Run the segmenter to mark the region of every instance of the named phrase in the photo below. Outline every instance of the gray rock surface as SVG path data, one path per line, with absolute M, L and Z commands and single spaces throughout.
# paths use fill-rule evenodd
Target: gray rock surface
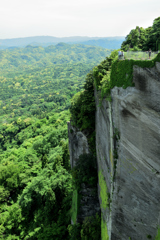
M 77 222 L 82 223 L 83 221 L 86 217 L 95 216 L 95 214 L 100 212 L 100 207 L 98 199 L 97 189 L 93 188 L 90 187 L 85 184 L 82 184 L 82 187 L 80 192 L 78 193 L 81 195 L 80 206 L 81 204 L 77 218 Z
M 70 160 L 71 168 L 72 168 L 76 165 L 76 161 L 78 160 L 80 155 L 82 154 L 89 153 L 89 148 L 87 138 L 84 133 L 83 134 L 80 130 L 73 126 L 71 122 L 68 122 L 68 130 L 69 144 Z
M 96 213 L 100 211 L 100 207 L 98 197 L 97 188 L 92 188 L 89 186 L 83 183 L 81 186 L 81 190 L 79 191 L 80 201 L 79 212 L 78 210 L 77 221 L 78 223 L 82 223 L 83 221 L 86 217 L 95 216 Z M 89 148 L 87 138 L 85 134 L 75 127 L 74 126 L 73 127 L 71 122 L 68 122 L 68 130 L 69 142 L 70 162 L 72 168 L 76 165 L 76 161 L 78 160 L 80 155 L 89 153 Z M 72 220 L 71 223 L 73 224 Z
M 112 98 L 112 104 L 104 100 L 99 108 L 99 99 L 98 94 L 95 90 L 96 106 L 96 146 L 98 167 L 103 173 L 111 200 L 110 208 L 105 209 L 101 208 L 107 227 L 110 240 L 125 240 L 129 239 L 136 240 L 145 240 L 151 236 L 153 240 L 157 233 L 157 229 L 160 224 L 160 135 L 160 63 L 156 63 L 155 68 L 141 68 L 134 65 L 133 80 L 136 86 L 125 89 L 115 87 L 111 92 Z M 120 139 L 118 141 L 118 135 L 120 135 Z M 118 159 L 115 157 L 118 153 Z M 100 194 L 99 199 L 101 203 Z M 99 186 L 99 192 L 101 190 Z

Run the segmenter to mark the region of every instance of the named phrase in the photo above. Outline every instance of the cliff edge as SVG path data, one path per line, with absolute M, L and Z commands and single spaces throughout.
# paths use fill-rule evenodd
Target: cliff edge
M 101 211 L 101 240 L 124 240 L 131 239 L 133 240 L 160 239 L 160 207 L 159 203 L 160 197 L 160 104 L 160 61 L 159 56 L 153 62 L 145 61 L 136 61 L 130 60 L 121 61 L 115 60 L 111 65 L 111 73 L 109 73 L 107 60 L 93 70 L 93 76 L 95 88 L 94 93 L 96 109 L 90 118 L 94 118 L 93 114 L 95 114 L 96 152 L 97 161 L 98 183 L 98 194 Z M 71 163 L 73 167 L 76 158 L 85 151 L 89 152 L 87 137 L 79 130 L 76 134 L 74 129 L 70 130 L 74 126 L 70 125 L 68 130 L 75 133 L 71 136 L 69 132 Z M 110 90 L 104 89 L 102 84 L 101 90 L 97 90 L 100 83 L 104 83 L 104 87 L 110 86 Z M 110 91 L 111 98 L 104 98 L 102 93 Z M 78 109 L 79 100 L 73 105 L 74 109 Z M 86 89 L 82 94 L 88 94 Z M 113 60 L 108 57 L 108 62 Z M 106 81 L 110 77 L 110 83 Z M 105 73 L 110 76 L 106 78 Z M 104 71 L 104 78 L 102 74 Z
M 109 239 L 115 239 L 124 240 L 129 239 L 138 240 L 155 239 L 160 222 L 160 207 L 159 203 L 160 197 L 160 110 L 160 64 L 158 61 L 153 68 L 142 68 L 135 65 L 133 69 L 133 81 L 136 87 L 129 87 L 125 89 L 116 87 L 111 90 L 112 102 L 107 102 L 104 98 L 99 108 L 99 99 L 97 91 L 95 91 L 96 107 L 96 147 L 99 175 L 99 197 L 104 225 L 106 225 Z M 103 181 L 105 182 L 108 199 L 104 205 L 105 199 L 103 191 Z

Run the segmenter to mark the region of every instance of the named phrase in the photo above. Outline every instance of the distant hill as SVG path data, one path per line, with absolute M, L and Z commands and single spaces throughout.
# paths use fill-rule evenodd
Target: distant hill
M 124 41 L 124 36 L 123 38 L 121 37 L 110 37 L 112 38 L 107 38 L 95 40 L 90 40 L 82 42 L 82 44 L 87 45 L 98 46 L 109 49 L 118 49 L 120 48 L 123 41 Z
M 72 44 L 81 43 L 85 45 L 88 45 L 97 46 L 109 49 L 115 49 L 120 48 L 121 45 L 125 38 L 126 37 L 105 37 L 107 38 L 99 37 L 82 37 L 78 36 L 72 37 L 66 37 L 60 38 L 49 36 L 36 36 L 34 37 L 19 38 L 7 39 L 0 39 L 0 49 L 13 48 L 20 47 L 24 47 L 28 45 L 46 47 L 50 45 L 55 45 L 60 42 Z
M 86 46 L 82 44 L 75 44 L 71 45 L 66 43 L 57 43 L 59 44 L 49 46 L 44 48 L 45 47 L 39 46 L 34 46 L 28 45 L 24 48 L 17 48 L 5 49 L 0 51 L 0 71 L 8 69 L 8 71 L 14 70 L 18 68 L 19 70 L 30 67 L 40 67 L 49 65 L 54 64 L 63 64 L 78 62 L 82 62 L 86 64 L 91 63 L 96 65 L 98 61 L 99 62 L 102 61 L 104 58 L 110 54 L 111 50 L 93 46 Z

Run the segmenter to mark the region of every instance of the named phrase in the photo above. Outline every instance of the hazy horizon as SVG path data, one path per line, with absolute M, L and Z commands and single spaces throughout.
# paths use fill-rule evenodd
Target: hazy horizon
M 77 36 L 79 35 L 75 36 L 66 36 L 62 37 L 47 35 L 34 35 L 36 36 L 32 35 L 34 36 L 19 37 L 4 38 L 0 38 L 0 40 L 16 39 L 31 38 L 42 37 L 46 37 L 61 38 L 77 38 L 75 37 L 82 38 L 114 38 L 118 37 L 116 38 L 122 38 L 127 36 L 103 36 L 105 37 L 99 36 L 91 36 L 93 37 L 89 36 Z
M 73 36 L 103 37 L 118 36 L 125 36 L 133 29 L 137 26 L 145 28 L 152 26 L 154 18 L 159 17 L 160 1 L 158 0 L 132 0 L 128 1 L 124 0 L 119 1 L 117 0 L 108 1 L 104 0 L 84 0 L 78 1 L 68 0 L 67 2 L 64 0 L 55 1 L 51 0 L 30 0 L 26 1 L 14 0 L 6 0 L 1 2 L 0 15 L 0 39 L 5 39 L 20 38 L 38 36 L 55 36 L 59 38 Z

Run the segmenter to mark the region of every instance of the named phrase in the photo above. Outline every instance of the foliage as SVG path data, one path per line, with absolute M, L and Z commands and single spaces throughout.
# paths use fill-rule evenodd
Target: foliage
M 152 50 L 153 51 L 160 50 L 160 46 L 158 49 L 158 42 L 160 45 L 160 17 L 159 17 L 155 19 L 152 26 L 150 31 L 149 36 L 146 42 L 145 48 L 147 51 L 150 47 Z
M 101 207 L 105 209 L 108 208 L 109 208 L 110 202 L 110 195 L 108 191 L 106 183 L 103 175 L 102 170 L 100 170 L 98 174 L 99 180 L 100 191 L 101 203 Z
M 69 228 L 70 240 L 96 240 L 101 238 L 101 219 L 97 213 L 96 216 L 86 217 L 82 224 L 77 223 L 79 224 L 70 225 Z
M 106 95 L 110 93 L 110 74 L 112 62 L 116 59 L 118 54 L 118 50 L 116 50 L 111 53 L 111 55 L 101 62 L 98 66 L 94 67 L 92 71 L 87 75 L 86 80 L 84 87 L 84 91 L 79 92 L 75 94 L 71 101 L 71 108 L 70 106 L 71 118 L 72 120 L 74 125 L 82 130 L 83 130 L 87 129 L 90 133 L 88 137 L 88 140 L 91 152 L 95 155 L 96 155 L 95 146 L 95 109 L 94 88 L 94 84 L 97 89 L 101 89 L 102 98 Z
M 1 195 L 0 200 L 0 210 L 1 214 L 0 225 L 1 232 L 8 240 L 10 235 L 12 239 L 49 239 L 53 237 L 56 239 L 67 239 L 68 237 L 67 227 L 70 221 L 70 215 L 69 213 L 71 204 L 72 186 L 71 176 L 69 172 L 69 160 L 66 122 L 69 118 L 68 111 L 55 115 L 55 122 L 45 119 L 39 120 L 34 118 L 31 125 L 25 123 L 22 119 L 17 120 L 16 123 L 11 125 L 12 128 L 16 124 L 18 131 L 7 131 L 8 127 L 3 129 L 2 133 L 5 137 L 2 147 L 6 145 L 6 150 L 0 154 L 0 191 Z M 21 133 L 29 137 L 27 138 L 22 138 L 20 143 L 18 137 Z M 47 160 L 44 165 L 42 163 L 44 155 Z M 11 143 L 6 141 L 8 137 L 12 139 Z M 59 125 L 57 127 L 57 120 Z
M 93 116 L 95 115 L 95 105 L 94 96 L 93 79 L 93 75 L 91 71 L 88 75 L 87 73 L 86 81 L 84 87 L 84 91 L 78 93 L 72 98 L 71 102 L 71 106 L 70 110 L 73 123 L 74 124 L 82 130 L 87 128 L 88 129 L 94 129 L 95 127 L 95 121 Z
M 75 225 L 76 223 L 78 211 L 78 199 L 79 201 L 78 196 L 79 198 L 77 189 L 74 189 L 72 199 L 71 215 L 71 219 Z
M 107 96 L 107 100 L 111 101 L 110 92 L 110 88 L 111 90 L 110 83 L 110 79 L 112 64 L 118 57 L 118 50 L 114 50 L 109 57 L 105 57 L 107 58 L 98 65 L 98 66 L 93 69 L 94 80 L 94 84 L 97 90 L 102 90 L 100 91 L 101 97 L 101 102 L 105 96 L 106 98 Z
M 108 55 L 110 51 L 99 47 L 90 46 L 86 46 L 81 44 L 70 45 L 65 43 L 60 43 L 56 45 L 52 45 L 45 48 L 40 46 L 33 46 L 29 45 L 24 48 L 20 48 L 1 50 L 0 53 L 0 68 L 4 70 L 9 69 L 10 72 L 11 70 L 19 68 L 20 70 L 21 68 L 21 72 L 27 69 L 30 69 L 31 66 L 35 68 L 36 67 L 42 67 L 40 68 L 54 64 L 56 64 L 60 65 L 66 63 L 84 62 L 86 63 L 93 62 L 93 60 L 96 64 L 98 58 L 101 59 L 107 55 Z
M 103 219 L 102 217 L 101 219 L 101 239 L 104 240 L 109 240 L 108 232 L 106 223 Z
M 88 184 L 92 187 L 96 186 L 97 184 L 97 165 L 96 158 L 92 155 L 94 154 L 82 154 L 81 156 L 80 154 L 78 161 L 77 159 L 76 165 L 72 170 L 73 182 L 76 187 L 76 189 L 80 189 L 82 183 Z
M 2 188 L 0 189 L 4 189 L 3 194 L 6 195 L 12 196 L 13 199 L 19 195 L 17 194 L 21 191 L 22 187 L 20 175 L 21 171 L 22 171 L 21 166 L 19 166 L 16 164 L 12 162 L 6 162 L 5 165 L 1 165 L 0 172 L 0 184 Z
M 88 137 L 88 141 L 91 152 L 95 155 L 96 155 L 95 146 L 95 105 L 94 92 L 93 79 L 93 75 L 92 70 L 86 77 L 86 81 L 84 86 L 84 90 L 82 92 L 78 92 L 73 98 L 72 97 L 70 110 L 71 114 L 71 117 L 73 124 L 74 125 L 79 128 L 80 128 L 81 131 L 87 129 L 87 130 L 89 133 Z
M 122 43 L 121 48 L 122 50 L 127 51 L 128 49 L 132 49 L 135 51 L 141 50 L 146 51 L 147 51 L 150 49 L 153 51 L 160 50 L 158 44 L 160 44 L 160 17 L 159 17 L 155 19 L 152 26 L 145 29 L 142 28 L 137 26 L 136 28 L 131 30 L 130 32 L 126 37 L 125 41 Z
M 135 52 L 136 51 L 143 49 L 146 42 L 150 33 L 151 29 L 152 28 L 143 29 L 145 28 L 139 27 L 137 26 L 136 28 L 131 30 L 130 32 L 126 37 L 125 41 L 122 43 L 121 48 L 122 50 L 126 51 L 131 48 L 132 50 L 133 48 Z
M 81 239 L 84 240 L 96 240 L 101 238 L 101 219 L 99 215 L 97 213 L 96 216 L 89 217 L 85 218 L 85 219 L 82 224 L 81 233 Z
M 25 218 L 24 223 L 26 227 L 25 232 L 29 234 L 29 232 L 35 232 L 33 236 L 38 236 L 38 239 L 43 239 L 41 238 L 49 239 L 49 236 L 53 236 L 58 239 L 64 239 L 67 234 L 67 230 L 63 226 L 67 225 L 70 219 L 70 216 L 68 212 L 70 208 L 71 194 L 72 191 L 70 174 L 60 165 L 55 172 L 50 169 L 45 169 L 27 185 L 19 199 L 19 204 L 22 210 L 22 214 Z M 46 233 L 46 228 L 49 228 L 47 231 L 49 235 L 47 238 L 45 237 Z M 54 221 L 54 228 L 61 228 L 58 230 L 52 229 L 53 225 Z M 30 222 L 31 226 L 27 226 L 27 222 Z M 58 232 L 61 231 L 61 237 Z M 38 232 L 34 231 L 39 228 Z M 49 234 L 49 229 L 51 230 Z
M 8 239 L 8 240 L 15 239 L 24 239 L 20 236 L 23 231 L 22 228 L 22 223 L 24 219 L 21 212 L 21 209 L 17 203 L 10 203 L 10 205 L 5 205 L 5 206 L 1 212 L 0 225 L 0 239 Z M 2 238 L 1 237 L 2 235 Z
M 58 45 L 45 48 L 28 46 L 25 48 L 19 48 L 0 51 L 0 86 L 1 90 L 0 103 L 0 121 L 5 121 L 11 119 L 13 120 L 15 116 L 20 116 L 24 115 L 28 117 L 34 116 L 40 118 L 40 119 L 46 117 L 46 114 L 57 111 L 62 111 L 68 109 L 70 105 L 70 100 L 73 95 L 82 89 L 84 83 L 85 75 L 99 62 L 109 53 L 107 50 L 94 47 L 79 45 L 58 44 Z
M 92 120 L 88 118 L 88 123 L 86 120 L 89 115 L 87 111 L 83 111 L 83 109 L 90 109 L 91 100 L 83 101 L 84 97 L 88 93 L 94 97 L 94 90 L 92 87 L 93 83 L 97 90 L 101 90 L 101 101 L 105 96 L 109 100 L 111 100 L 110 95 L 110 90 L 116 86 L 126 88 L 129 86 L 134 86 L 133 81 L 133 66 L 136 65 L 142 67 L 153 67 L 157 61 L 160 61 L 160 54 L 155 58 L 151 61 L 140 61 L 130 60 L 118 61 L 118 50 L 111 52 L 111 55 L 104 60 L 97 66 L 93 68 L 92 72 L 90 72 L 90 80 L 91 87 L 88 92 L 84 87 L 85 90 L 76 94 L 72 99 L 71 107 L 70 110 L 73 124 L 81 130 L 88 129 Z M 136 27 L 136 29 L 131 31 L 129 35 L 126 37 L 126 41 L 122 45 L 122 50 L 128 50 L 128 48 L 132 48 L 134 50 L 147 50 L 149 46 L 149 39 L 153 40 L 153 36 L 158 29 L 159 25 L 159 18 L 154 21 L 154 27 L 146 29 Z M 99 173 L 99 180 L 100 190 L 101 204 L 103 209 L 109 208 L 110 204 L 110 195 L 107 189 L 107 187 L 101 170 Z M 81 174 L 80 168 L 83 166 L 83 162 L 81 165 L 77 165 L 73 170 L 72 175 L 73 175 L 74 183 L 79 190 L 81 185 L 86 180 L 85 175 Z M 102 219 L 101 225 L 102 233 L 102 239 L 109 239 L 107 231 L 107 226 Z M 73 226 L 73 231 L 76 232 L 77 239 L 80 239 L 78 234 L 80 227 L 79 225 Z M 152 43 L 153 49 L 151 50 L 156 50 L 153 41 Z M 93 113 L 95 113 L 95 109 L 93 109 Z M 160 35 L 155 35 L 158 37 Z M 83 171 L 85 172 L 85 167 Z M 75 230 L 77 226 L 77 231 Z
M 84 45 L 70 45 L 62 43 L 55 46 L 41 47 L 27 46 L 27 47 L 0 51 L 0 86 L 1 90 L 0 103 L 0 216 L 0 238 L 9 240 L 14 239 L 47 239 L 85 239 L 100 239 L 100 220 L 99 216 L 88 218 L 81 224 L 70 225 L 70 214 L 76 222 L 78 196 L 77 191 L 83 182 L 95 188 L 97 181 L 97 169 L 95 155 L 95 111 L 94 86 L 101 91 L 101 98 L 110 94 L 110 90 L 115 86 L 122 87 L 133 86 L 132 79 L 133 65 L 144 67 L 153 67 L 156 61 L 160 61 L 160 54 L 153 61 L 135 61 L 131 60 L 117 61 L 117 50 L 99 64 L 99 63 L 109 52 L 108 50 Z M 70 113 L 74 125 L 84 132 L 87 128 L 90 149 L 93 154 L 87 154 L 81 155 L 71 175 L 70 170 L 66 122 L 70 119 Z M 123 51 L 129 47 L 136 50 L 152 48 L 152 51 L 156 49 L 159 39 L 159 28 L 160 18 L 156 18 L 152 27 L 145 29 L 138 27 L 130 32 L 122 46 Z M 99 173 L 100 194 L 103 209 L 109 207 L 110 198 L 102 172 Z M 108 239 L 107 227 L 102 219 L 102 239 Z M 76 189 L 72 199 L 73 183 Z M 75 204 L 70 211 L 72 200 Z M 84 84 L 84 76 L 88 73 L 86 80 Z M 68 110 L 72 97 L 70 112 Z
M 75 240 L 81 240 L 81 233 L 80 235 L 81 229 L 81 224 L 80 223 L 76 223 L 78 224 L 70 225 L 68 227 L 69 236 L 70 238 L 68 239 L 73 240 L 77 239 Z
M 127 60 L 119 61 L 117 60 L 113 62 L 111 70 L 110 83 L 110 88 L 112 89 L 114 86 L 126 88 L 129 86 L 133 86 L 133 66 L 135 65 L 143 68 L 145 67 L 150 68 L 154 66 L 155 64 L 155 62 L 159 62 L 160 60 L 160 54 L 158 54 L 156 58 L 155 58 L 151 61 L 131 60 Z
M 112 62 L 113 62 L 116 57 L 117 59 L 118 54 L 118 50 L 114 50 L 110 55 L 109 57 L 105 57 L 107 58 L 101 62 L 98 66 L 94 67 L 93 71 L 94 83 L 95 86 L 97 90 L 99 90 L 99 86 L 100 86 L 104 83 L 102 82 L 107 82 L 103 79 L 105 78 L 106 80 L 106 76 L 108 72 L 109 73 L 111 69 Z
M 158 227 L 157 236 L 156 234 L 155 240 L 160 240 L 160 227 Z
M 119 87 L 127 88 L 129 86 L 134 86 L 133 81 L 133 66 L 135 65 L 139 66 L 143 68 L 145 67 L 150 68 L 154 66 L 155 62 L 159 62 L 160 60 L 160 54 L 157 55 L 154 59 L 150 61 L 144 60 L 145 61 L 139 60 L 127 60 L 119 61 L 117 58 L 117 52 L 119 52 L 115 50 L 115 51 L 111 53 L 111 56 L 106 58 L 105 63 L 104 60 L 101 64 L 94 68 L 93 73 L 94 71 L 94 83 L 97 89 L 97 90 L 101 90 L 101 102 L 105 96 L 106 97 L 108 98 L 106 99 L 110 101 L 110 90 L 116 86 Z
M 81 64 L 68 64 L 59 66 L 55 65 L 41 68 L 34 68 L 27 70 L 20 74 L 18 71 L 17 76 L 18 77 L 14 77 L 14 73 L 9 73 L 0 77 L 0 85 L 2 92 L 0 99 L 1 110 L 0 111 L 1 116 L 5 114 L 7 118 L 12 119 L 16 116 L 20 116 L 25 115 L 29 117 L 34 116 L 41 118 L 43 118 L 52 111 L 58 110 L 61 111 L 69 108 L 70 104 L 70 99 L 76 92 L 80 91 L 83 85 L 84 79 L 88 71 L 92 68 L 93 64 Z M 0 73 L 3 74 L 3 71 Z
M 70 239 L 99 239 L 100 235 L 100 225 L 99 216 L 86 218 L 82 224 L 76 224 L 76 222 L 78 211 L 80 204 L 80 198 L 79 191 L 81 188 L 82 183 L 84 183 L 90 187 L 95 188 L 97 187 L 97 165 L 96 158 L 92 155 L 94 154 L 82 154 L 83 155 L 80 155 L 78 161 L 77 159 L 76 165 L 72 170 L 73 185 L 75 189 L 73 194 L 72 201 L 72 210 L 71 208 L 72 220 L 74 224 L 74 225 L 69 227 L 70 236 L 71 238 Z

